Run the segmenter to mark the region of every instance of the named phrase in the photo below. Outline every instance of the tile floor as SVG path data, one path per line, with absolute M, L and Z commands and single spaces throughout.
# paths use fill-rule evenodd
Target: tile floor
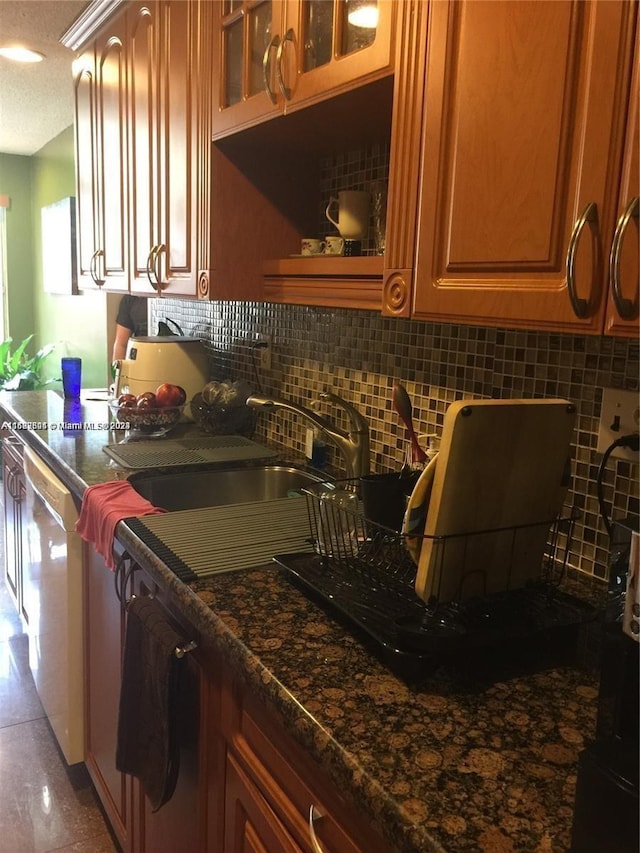
M 28 642 L 4 581 L 2 526 L 0 522 L 0 682 L 0 853 L 46 853 L 54 850 L 69 853 L 111 853 L 117 849 L 109 833 L 84 765 L 67 766 L 50 729 L 36 691 L 28 664 Z

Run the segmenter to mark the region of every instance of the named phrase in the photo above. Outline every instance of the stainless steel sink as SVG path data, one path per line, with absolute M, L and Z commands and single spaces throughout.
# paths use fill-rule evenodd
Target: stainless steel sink
M 282 498 L 295 491 L 318 482 L 322 482 L 322 478 L 302 469 L 278 465 L 268 465 L 230 469 L 195 471 L 153 475 L 131 480 L 131 484 L 139 494 L 156 506 L 171 511 L 184 510 Z

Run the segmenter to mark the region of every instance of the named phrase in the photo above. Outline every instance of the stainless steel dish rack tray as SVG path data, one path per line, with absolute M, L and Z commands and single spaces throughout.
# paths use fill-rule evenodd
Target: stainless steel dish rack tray
M 571 511 L 556 519 L 522 527 L 503 529 L 514 539 L 513 555 L 517 554 L 516 544 L 521 533 L 533 527 L 543 527 L 549 532 L 539 578 L 523 586 L 459 601 L 438 602 L 435 598 L 425 604 L 415 592 L 416 566 L 408 552 L 404 534 L 370 522 L 363 514 L 357 479 L 305 489 L 314 554 L 277 554 L 275 561 L 288 570 L 292 579 L 318 600 L 366 635 L 387 663 L 404 674 L 416 674 L 424 663 L 491 647 L 511 647 L 520 642 L 528 644 L 591 621 L 597 613 L 592 606 L 575 597 L 562 592 L 559 586 L 564 576 L 577 514 Z M 463 540 L 496 531 L 485 531 L 481 533 L 437 537 L 434 546 L 441 553 L 454 546 L 464 553 Z M 486 568 L 473 566 L 470 570 L 483 572 Z

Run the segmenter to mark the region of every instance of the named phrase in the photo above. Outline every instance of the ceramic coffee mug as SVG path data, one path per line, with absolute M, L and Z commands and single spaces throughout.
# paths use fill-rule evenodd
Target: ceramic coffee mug
M 301 254 L 306 255 L 313 255 L 320 254 L 324 251 L 325 243 L 319 239 L 313 238 L 303 238 L 301 242 Z
M 326 209 L 326 217 L 337 229 L 340 235 L 347 240 L 360 240 L 366 237 L 369 225 L 370 193 L 361 191 L 340 191 L 337 198 L 331 197 Z M 331 214 L 331 210 L 334 205 L 338 205 L 338 220 L 334 219 Z
M 324 253 L 328 255 L 344 255 L 345 241 L 341 236 L 332 235 L 326 237 Z

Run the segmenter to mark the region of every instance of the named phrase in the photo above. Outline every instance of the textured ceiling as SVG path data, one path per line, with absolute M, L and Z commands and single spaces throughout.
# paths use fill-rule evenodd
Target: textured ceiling
M 53 138 L 73 123 L 73 100 L 71 76 L 71 66 L 74 56 L 73 52 L 59 44 L 59 38 L 89 3 L 84 0 L 0 0 L 0 46 L 19 43 L 44 53 L 47 59 L 37 64 L 23 65 L 0 57 L 0 152 L 25 155 L 34 154 Z

